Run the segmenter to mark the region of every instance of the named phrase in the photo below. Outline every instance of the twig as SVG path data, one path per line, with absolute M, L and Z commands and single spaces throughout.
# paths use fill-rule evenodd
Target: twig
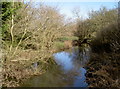
M 16 48 L 15 49 L 15 50 L 13 54 L 11 57 L 13 57 L 15 54 L 20 44 L 21 44 L 22 40 L 24 37 L 26 33 L 26 29 L 25 29 L 24 33 L 21 38 Z

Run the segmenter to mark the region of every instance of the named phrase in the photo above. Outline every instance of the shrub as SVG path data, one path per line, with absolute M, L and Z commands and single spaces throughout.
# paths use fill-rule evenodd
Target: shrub
M 120 29 L 118 28 L 118 24 L 116 23 L 112 23 L 114 24 L 111 24 L 97 32 L 96 37 L 92 42 L 91 45 L 92 49 L 96 52 L 99 52 L 101 49 L 101 53 L 102 51 L 109 52 L 118 52 L 120 49 L 120 39 L 119 41 L 120 37 Z

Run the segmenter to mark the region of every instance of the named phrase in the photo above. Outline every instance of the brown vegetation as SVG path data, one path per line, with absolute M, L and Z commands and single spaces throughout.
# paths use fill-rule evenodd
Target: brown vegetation
M 10 25 L 7 27 L 3 29 L 7 32 L 3 32 L 3 36 L 4 34 L 2 41 L 3 47 L 2 45 L 3 55 L 2 59 L 3 71 L 3 86 L 7 86 L 8 87 L 12 86 L 16 86 L 16 82 L 15 84 L 16 81 L 18 86 L 21 79 L 21 78 L 25 78 L 25 76 L 34 75 L 32 74 L 41 73 L 46 70 L 49 63 L 53 62 L 54 61 L 50 58 L 54 52 L 53 53 L 54 45 L 55 41 L 60 37 L 66 26 L 64 24 L 64 16 L 62 16 L 59 12 L 57 8 L 51 7 L 45 5 L 39 4 L 41 5 L 37 8 L 34 8 L 31 3 L 26 4 L 22 3 L 21 2 L 22 6 L 18 9 L 17 10 L 16 7 L 18 4 L 17 2 L 8 2 L 4 3 L 3 2 L 3 6 L 10 6 L 9 10 L 10 9 L 16 9 L 14 12 L 11 13 L 10 18 L 7 19 L 3 25 Z M 37 67 L 37 71 L 34 67 L 34 63 L 38 63 Z M 5 15 L 4 13 L 7 13 L 7 11 L 5 12 L 3 11 L 3 15 Z M 4 16 L 3 19 L 4 21 Z M 5 35 L 8 34 L 10 35 Z
M 77 25 L 77 30 L 75 33 L 75 35 L 79 37 L 79 42 L 77 43 L 81 43 L 86 39 L 90 39 L 89 45 L 91 46 L 92 50 L 92 51 L 89 63 L 88 62 L 86 69 L 87 67 L 87 71 L 88 70 L 86 75 L 87 77 L 87 82 L 89 83 L 89 87 L 96 87 L 111 88 L 111 87 L 120 89 L 120 75 L 119 77 L 120 71 L 119 73 L 120 65 L 120 55 L 119 57 L 120 49 L 120 29 L 118 25 L 119 25 L 117 21 L 118 21 L 118 14 L 117 9 L 108 10 L 104 7 L 97 11 L 93 11 L 89 14 L 90 18 L 84 21 L 79 21 Z
M 65 48 L 72 48 L 72 41 L 66 41 L 64 42 Z
M 89 85 L 89 87 L 99 87 L 103 88 L 101 87 L 106 88 L 106 87 L 109 88 L 114 88 L 119 89 L 120 87 L 120 75 L 119 77 L 120 71 L 120 65 L 119 67 L 120 63 L 120 59 L 119 61 L 120 57 L 118 52 L 118 54 L 114 53 L 108 54 L 110 53 L 105 53 L 101 54 L 93 53 L 91 57 L 90 61 L 87 66 L 87 69 L 88 71 L 86 75 L 87 77 L 87 81 Z
M 118 14 L 117 9 L 108 10 L 104 7 L 102 8 L 98 11 L 93 11 L 89 13 L 89 18 L 84 20 L 81 20 L 79 13 L 75 12 L 77 16 L 76 25 L 76 27 L 74 23 L 70 23 L 64 21 L 64 16 L 60 14 L 58 9 L 56 7 L 52 7 L 41 4 L 36 8 L 33 7 L 33 4 L 26 3 L 26 4 L 22 3 L 8 2 L 8 3 L 4 2 L 2 6 L 7 8 L 1 8 L 3 9 L 2 16 L 2 20 L 3 24 L 2 29 L 2 48 L 3 55 L 2 59 L 0 63 L 2 63 L 3 78 L 2 80 L 3 86 L 10 87 L 19 86 L 19 83 L 21 83 L 22 79 L 26 78 L 31 75 L 41 74 L 47 70 L 49 64 L 54 62 L 51 58 L 52 54 L 56 51 L 55 44 L 57 41 L 62 43 L 56 44 L 58 45 L 60 49 L 66 48 L 70 48 L 75 45 L 76 46 L 77 45 L 81 46 L 81 44 L 88 44 L 91 46 L 92 50 L 91 58 L 89 63 L 88 66 L 87 81 L 90 83 L 90 87 L 115 87 L 119 88 L 120 82 L 120 76 L 118 76 L 120 67 L 120 58 L 119 54 L 120 50 L 120 28 L 118 28 L 117 20 L 118 18 Z M 66 36 L 66 34 L 69 38 L 73 35 L 72 32 L 74 32 L 74 36 L 78 37 L 79 39 L 74 41 L 70 40 L 66 40 L 66 38 L 61 38 L 61 36 Z

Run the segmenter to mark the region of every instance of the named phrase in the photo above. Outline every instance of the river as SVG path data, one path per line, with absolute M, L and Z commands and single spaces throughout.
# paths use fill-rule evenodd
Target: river
M 42 75 L 38 76 L 34 76 L 26 80 L 22 85 L 22 87 L 87 87 L 88 85 L 85 80 L 86 80 L 85 73 L 86 73 L 86 69 L 84 67 L 87 62 L 88 62 L 90 55 L 89 57 L 90 52 L 89 48 L 86 48 L 81 50 L 75 49 L 73 47 L 72 51 L 64 51 L 53 54 L 54 60 L 56 61 L 57 65 L 58 66 L 51 65 L 48 71 Z

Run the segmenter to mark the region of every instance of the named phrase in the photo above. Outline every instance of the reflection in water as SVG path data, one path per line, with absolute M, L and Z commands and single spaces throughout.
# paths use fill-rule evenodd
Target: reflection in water
M 34 87 L 87 87 L 88 84 L 85 81 L 86 77 L 85 76 L 86 71 L 83 67 L 85 63 L 86 63 L 89 58 L 89 49 L 85 49 L 81 51 L 75 50 L 74 51 L 70 53 L 71 52 L 60 52 L 53 55 L 55 60 L 58 65 L 59 66 L 51 65 L 50 70 L 49 70 L 44 74 L 40 76 L 35 76 L 27 80 L 22 86 L 27 87 L 25 86 Z
M 80 75 L 76 76 L 75 77 L 74 83 L 74 87 L 86 87 L 88 85 L 85 81 L 86 78 L 85 77 L 86 70 L 84 68 L 80 68 L 80 72 L 79 70 Z
M 44 74 L 40 76 L 35 76 L 27 80 L 22 86 L 23 87 L 29 87 L 27 86 L 32 87 L 65 87 L 69 86 L 73 84 L 73 78 L 70 78 L 70 76 L 68 76 L 62 72 L 59 68 L 55 66 L 51 66 L 51 70 L 48 71 Z
M 73 51 L 73 56 L 71 56 L 74 61 L 75 65 L 79 64 L 77 65 L 79 66 L 83 66 L 81 67 L 85 66 L 85 65 L 88 61 L 90 58 L 90 54 L 91 50 L 89 46 L 88 48 L 83 48 L 85 49 L 79 48 L 79 51 L 78 49 L 74 50 Z
M 71 58 L 69 53 L 65 52 L 59 52 L 61 53 L 57 53 L 53 55 L 55 58 L 56 63 L 59 65 L 61 65 L 64 70 L 65 71 L 66 71 L 70 70 L 74 68 L 74 66 L 72 62 L 72 58 Z

